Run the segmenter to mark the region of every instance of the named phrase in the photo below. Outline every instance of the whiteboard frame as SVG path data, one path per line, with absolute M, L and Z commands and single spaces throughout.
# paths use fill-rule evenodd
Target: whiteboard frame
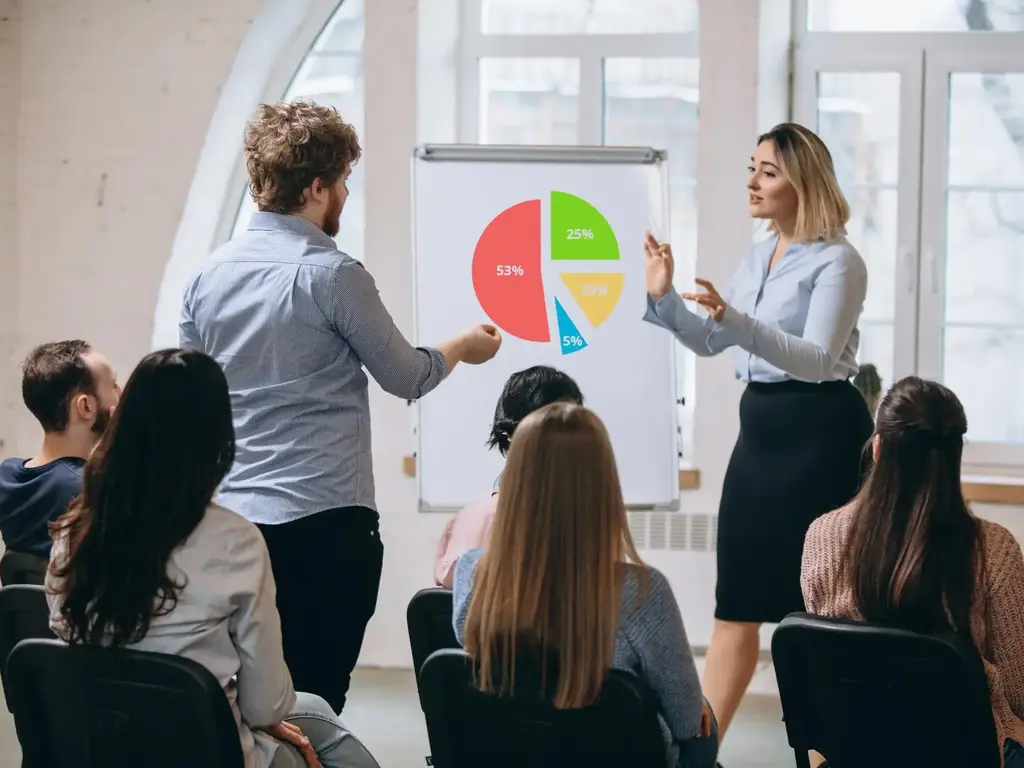
M 669 239 L 670 206 L 668 177 L 666 173 L 667 151 L 646 147 L 627 147 L 540 145 L 533 146 L 462 144 L 425 144 L 415 147 L 412 159 L 410 195 L 411 199 L 411 260 L 413 323 L 414 344 L 421 345 L 419 330 L 417 243 L 416 169 L 419 162 L 471 162 L 625 164 L 656 165 L 661 183 L 661 208 L 656 226 L 662 239 Z M 420 420 L 420 403 L 419 399 L 408 403 L 416 408 L 415 423 L 417 506 L 419 513 L 456 513 L 460 508 L 434 506 L 423 501 L 421 463 L 418 458 L 422 456 L 422 432 Z M 677 457 L 677 465 L 682 457 L 682 442 L 678 414 L 678 396 L 671 401 L 670 411 L 672 444 L 665 448 Z M 680 489 L 675 481 L 672 501 L 660 504 L 625 504 L 627 511 L 679 511 L 681 502 Z M 667 343 L 672 347 L 669 366 L 672 389 L 678 394 L 677 352 L 674 339 L 666 333 Z

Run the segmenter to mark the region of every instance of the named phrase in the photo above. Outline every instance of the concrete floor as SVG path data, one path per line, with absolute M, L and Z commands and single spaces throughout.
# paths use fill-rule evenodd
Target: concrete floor
M 344 719 L 349 728 L 358 735 L 383 768 L 423 768 L 429 751 L 427 735 L 411 671 L 362 668 L 356 672 Z M 781 719 L 781 710 L 777 697 L 770 694 L 754 694 L 747 697 L 736 718 L 720 756 L 723 768 L 781 768 L 794 765 L 793 753 L 788 747 Z M 20 753 L 12 717 L 0 706 L 0 768 L 20 768 Z

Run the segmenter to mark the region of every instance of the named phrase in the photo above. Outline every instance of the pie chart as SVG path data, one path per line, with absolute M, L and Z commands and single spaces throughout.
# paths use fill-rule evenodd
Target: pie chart
M 545 284 L 544 244 L 542 199 L 525 200 L 502 211 L 487 224 L 475 247 L 472 264 L 472 280 L 477 299 L 490 320 L 507 334 L 526 341 L 542 343 L 552 343 L 550 319 L 554 316 L 558 344 L 563 355 L 580 351 L 590 346 L 580 326 L 584 317 L 592 330 L 596 329 L 613 314 L 623 290 L 625 274 L 607 269 L 620 259 L 619 247 L 613 230 L 603 214 L 583 198 L 561 191 L 552 191 L 547 200 L 549 207 L 548 257 L 571 301 L 568 308 Z

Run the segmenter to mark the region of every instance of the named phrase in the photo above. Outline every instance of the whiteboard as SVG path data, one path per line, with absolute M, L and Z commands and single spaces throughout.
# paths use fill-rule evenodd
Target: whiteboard
M 679 441 L 674 337 L 643 320 L 646 298 L 642 241 L 645 231 L 652 228 L 667 238 L 668 205 L 665 153 L 649 149 L 564 147 L 505 147 L 470 145 L 436 145 L 418 148 L 413 161 L 413 200 L 414 332 L 417 345 L 433 345 L 476 323 L 490 322 L 502 329 L 503 344 L 495 359 L 479 367 L 460 364 L 440 386 L 416 403 L 417 471 L 420 511 L 453 511 L 491 493 L 505 460 L 485 445 L 501 391 L 510 374 L 534 365 L 549 364 L 577 380 L 588 406 L 604 421 L 610 435 L 626 502 L 631 509 L 678 509 Z

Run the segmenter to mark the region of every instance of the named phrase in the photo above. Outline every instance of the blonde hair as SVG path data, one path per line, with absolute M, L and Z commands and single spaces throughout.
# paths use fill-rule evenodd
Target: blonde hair
M 770 140 L 775 144 L 782 173 L 795 189 L 798 201 L 795 237 L 797 241 L 808 242 L 820 239 L 831 242 L 846 235 L 846 225 L 850 217 L 850 208 L 837 180 L 831 155 L 825 144 L 812 130 L 795 123 L 782 123 L 758 138 L 758 145 Z M 769 228 L 772 233 L 778 231 L 777 222 L 772 221 Z
M 578 708 L 594 703 L 612 663 L 621 610 L 623 563 L 641 563 L 631 536 L 612 448 L 606 429 L 596 414 L 581 406 L 562 402 L 545 406 L 526 417 L 516 429 L 501 482 L 501 490 L 487 550 L 479 561 L 465 628 L 465 648 L 478 662 L 478 686 L 485 692 L 513 693 L 517 648 L 549 655 L 557 660 L 558 679 L 554 695 L 555 707 Z M 546 664 L 540 685 L 547 691 Z
M 334 185 L 346 170 L 357 162 L 361 155 L 361 148 L 354 127 L 342 120 L 335 108 L 304 102 L 284 102 L 260 105 L 256 118 L 247 125 L 244 142 L 245 163 L 250 181 L 250 194 L 260 211 L 289 214 L 301 209 L 305 204 L 305 191 L 318 177 L 324 186 Z

